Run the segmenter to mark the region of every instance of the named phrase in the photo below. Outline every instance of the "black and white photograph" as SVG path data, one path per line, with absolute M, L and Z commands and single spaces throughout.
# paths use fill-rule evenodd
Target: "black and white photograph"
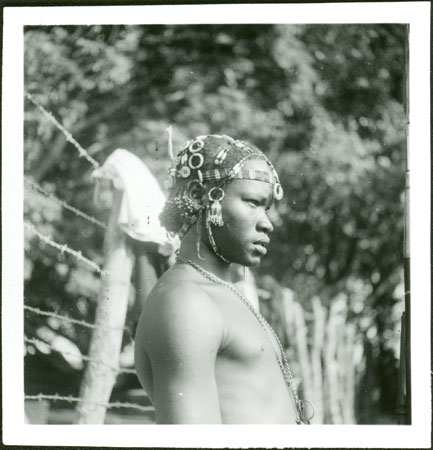
M 197 447 L 317 447 L 431 448 L 430 320 L 430 2 L 370 3 L 255 4 L 4 7 L 2 166 L 3 279 L 2 306 L 3 443 L 10 445 L 49 445 Z

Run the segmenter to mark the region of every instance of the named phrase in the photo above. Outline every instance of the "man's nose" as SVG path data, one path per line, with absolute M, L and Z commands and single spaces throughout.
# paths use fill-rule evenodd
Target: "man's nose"
M 270 233 L 272 232 L 274 228 L 265 211 L 263 211 L 258 222 L 258 230 L 263 232 Z

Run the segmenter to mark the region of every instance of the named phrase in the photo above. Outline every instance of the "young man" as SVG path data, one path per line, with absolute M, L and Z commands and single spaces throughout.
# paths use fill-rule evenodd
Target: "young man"
M 274 200 L 282 198 L 282 190 L 275 170 L 263 153 L 253 146 L 226 136 L 208 135 L 187 142 L 177 156 L 169 173 L 169 197 L 160 220 L 168 231 L 181 236 L 181 245 L 176 262 L 159 280 L 144 306 L 137 329 L 135 353 L 136 370 L 140 380 L 155 407 L 157 423 L 188 424 L 274 424 L 307 423 L 303 402 L 299 400 L 287 360 L 276 335 L 253 305 L 230 282 L 230 263 L 237 263 L 247 267 L 257 266 L 264 255 L 273 227 L 266 213 Z

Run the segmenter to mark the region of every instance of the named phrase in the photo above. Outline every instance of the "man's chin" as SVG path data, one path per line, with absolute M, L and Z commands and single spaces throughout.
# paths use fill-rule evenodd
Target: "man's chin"
M 260 264 L 261 260 L 261 256 L 255 255 L 248 255 L 244 262 L 240 263 L 243 265 L 247 267 L 253 268 L 258 266 Z
M 245 256 L 242 258 L 237 257 L 233 257 L 222 255 L 224 256 L 232 263 L 238 264 L 245 267 L 252 268 L 256 267 L 260 264 L 261 258 L 260 256 L 255 256 L 249 255 Z
M 261 261 L 262 255 L 255 251 L 251 251 L 245 250 L 247 251 L 240 252 L 236 254 L 227 252 L 222 253 L 223 256 L 233 263 L 236 263 L 246 267 L 253 268 L 259 265 Z

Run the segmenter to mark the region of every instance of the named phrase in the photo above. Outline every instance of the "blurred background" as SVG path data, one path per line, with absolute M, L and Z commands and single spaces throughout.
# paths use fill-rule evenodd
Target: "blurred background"
M 396 422 L 401 313 L 404 308 L 403 268 L 404 180 L 406 139 L 404 98 L 406 27 L 396 24 L 349 25 L 47 26 L 25 27 L 25 90 L 60 122 L 100 165 L 118 147 L 127 149 L 142 159 L 162 186 L 169 163 L 166 128 L 172 124 L 174 151 L 188 138 L 208 133 L 223 134 L 252 142 L 265 152 L 278 170 L 285 194 L 272 213 L 275 226 L 268 254 L 254 273 L 262 313 L 268 318 L 285 346 L 303 397 L 310 399 L 316 409 L 315 423 L 387 424 Z M 101 276 L 89 266 L 25 232 L 25 322 L 25 392 L 27 396 L 45 395 L 78 396 L 84 373 L 92 329 L 36 311 L 45 311 L 93 324 Z M 95 204 L 91 165 L 32 101 L 25 99 L 25 220 L 41 232 L 102 266 L 103 228 L 65 208 L 56 198 L 106 223 L 110 203 Z M 25 402 L 29 419 L 41 423 L 71 423 L 72 402 L 43 400 Z M 134 373 L 125 372 L 118 375 L 110 401 L 147 403 Z M 133 326 L 137 319 L 135 274 L 133 273 L 127 321 L 130 331 L 124 334 L 121 366 L 132 369 Z M 108 411 L 106 423 L 152 423 L 152 414 L 126 408 Z

